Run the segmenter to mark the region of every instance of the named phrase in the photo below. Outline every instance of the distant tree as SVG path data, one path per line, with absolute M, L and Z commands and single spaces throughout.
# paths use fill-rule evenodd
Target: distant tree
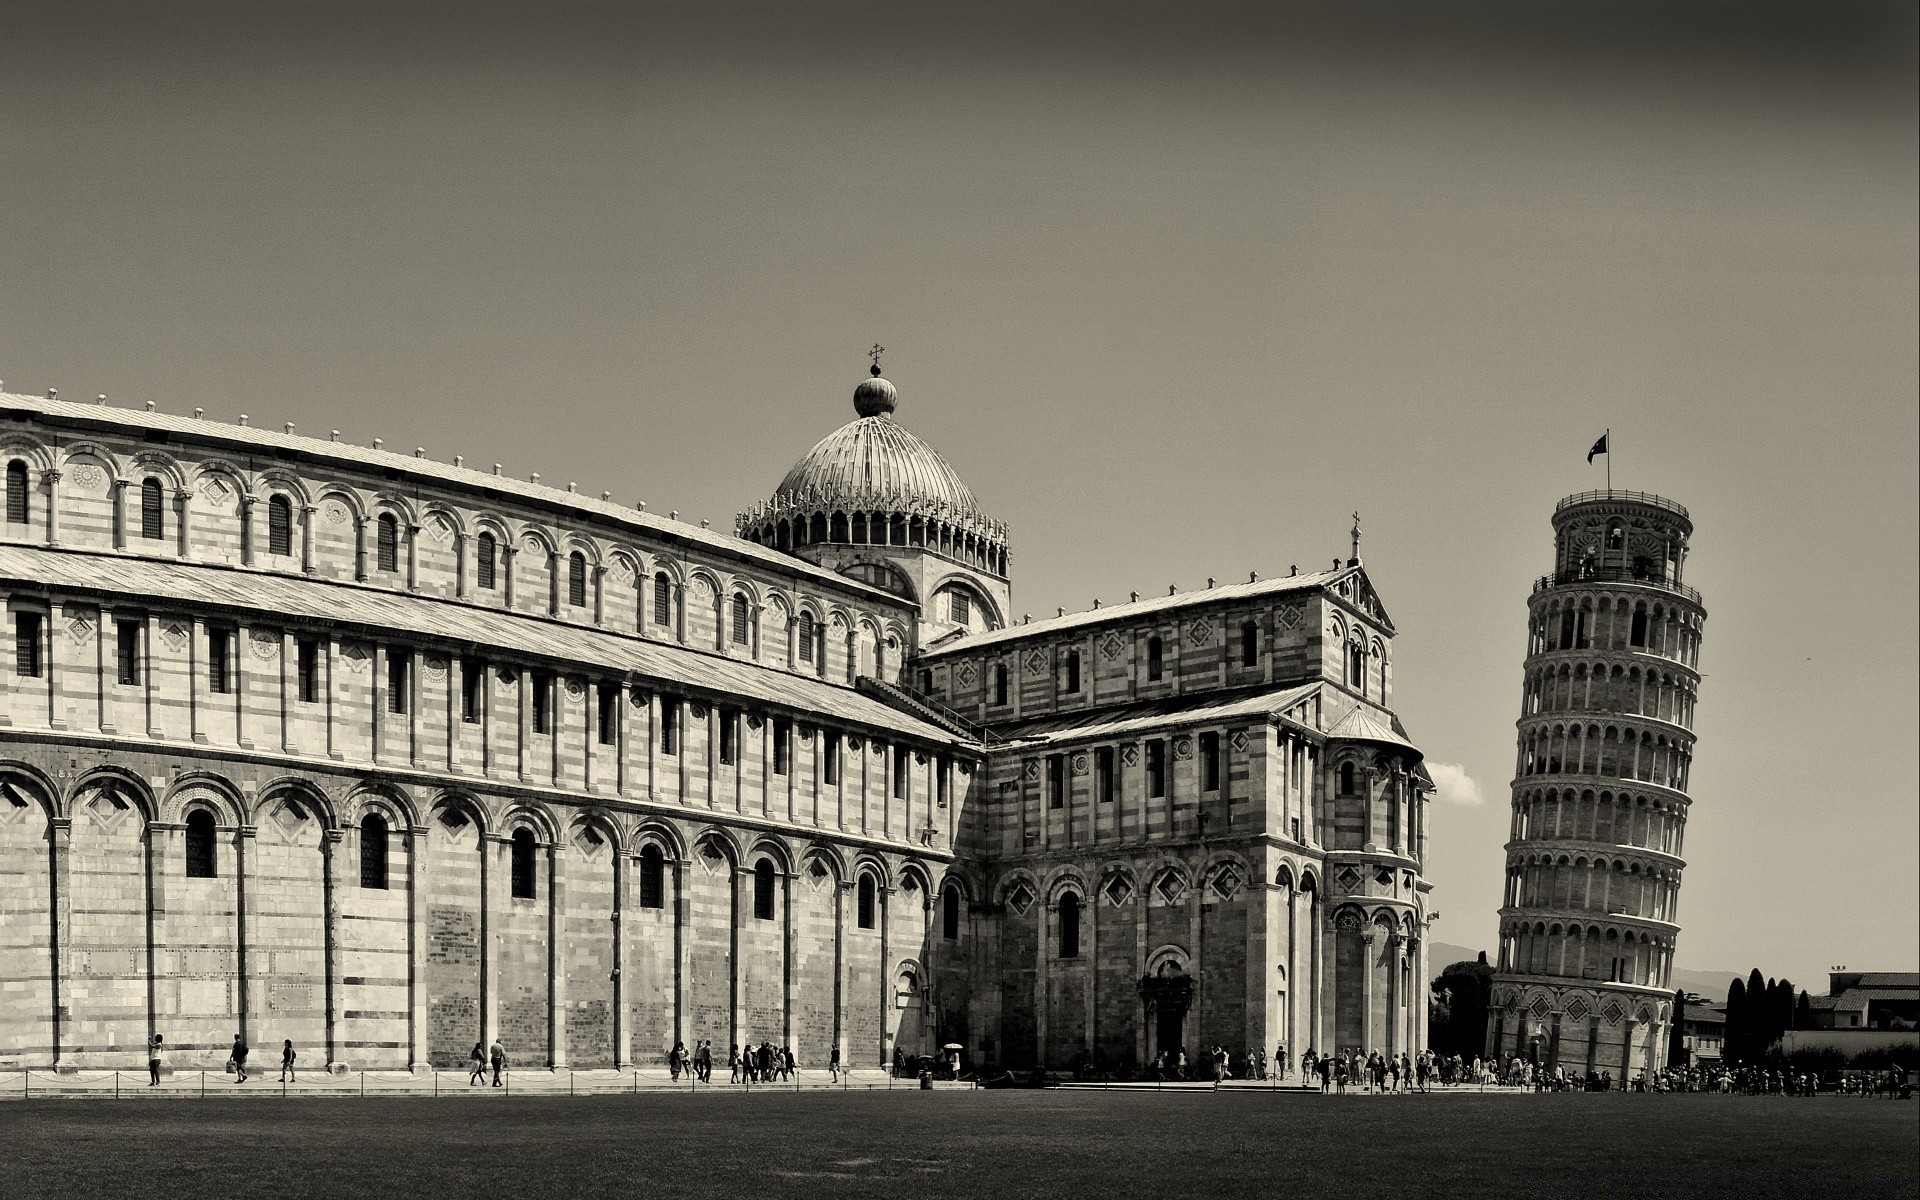
M 1723 1057 L 1730 1063 L 1739 1064 L 1745 1061 L 1746 987 L 1740 979 L 1736 978 L 1730 984 L 1727 995 L 1723 1041 Z
M 1444 1055 L 1458 1054 L 1468 1058 L 1484 1053 L 1488 1010 L 1490 1001 L 1492 970 L 1483 951 L 1475 962 L 1462 961 L 1449 964 L 1431 984 L 1432 997 L 1446 1010 L 1445 1022 L 1437 1028 L 1430 1026 L 1429 1045 L 1438 1053 Z
M 1810 997 L 1806 991 L 1802 990 L 1798 996 L 1794 1014 L 1792 1029 L 1812 1029 L 1810 1002 Z

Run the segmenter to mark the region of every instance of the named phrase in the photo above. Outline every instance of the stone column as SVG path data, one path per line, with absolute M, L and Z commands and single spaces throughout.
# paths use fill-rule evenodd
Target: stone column
M 315 573 L 315 566 L 313 556 L 313 526 L 318 507 L 306 504 L 302 509 L 301 542 L 302 573 L 311 575 Z
M 407 590 L 418 591 L 418 539 L 422 526 L 410 522 L 405 528 L 406 542 L 406 556 Z
M 531 734 L 531 700 L 530 696 L 531 676 L 525 667 L 517 668 L 518 732 L 516 751 L 518 779 L 524 782 L 531 782 L 529 757 L 528 752 Z
M 239 498 L 239 507 L 241 542 L 240 548 L 242 565 L 254 566 L 254 538 L 253 534 L 255 497 L 249 494 L 242 494 Z
M 857 884 L 854 880 L 839 880 L 836 897 L 836 911 L 834 1013 L 835 1042 L 843 1069 L 852 1068 L 848 1038 L 848 1006 L 851 982 L 850 977 L 850 958 L 848 950 L 850 911 L 853 890 Z
M 175 840 L 181 827 L 148 819 L 145 840 L 148 905 L 146 923 L 146 991 L 148 1036 L 164 1032 L 161 1027 L 162 1016 L 159 1003 L 158 982 L 162 974 L 161 947 L 167 946 L 167 908 L 169 865 L 174 859 Z
M 796 946 L 795 923 L 792 906 L 798 873 L 782 872 L 779 877 L 782 890 L 780 899 L 782 922 L 783 1001 L 782 1046 L 793 1046 L 795 1039 L 795 1023 L 794 1014 L 796 998 L 795 961 Z M 801 1052 L 796 1048 L 796 1058 L 801 1058 Z
M 514 608 L 517 594 L 515 569 L 518 549 L 511 541 L 503 541 L 500 546 L 500 567 L 503 577 L 503 593 L 504 607 L 510 611 Z
M 56 468 L 51 468 L 42 472 L 42 479 L 46 496 L 46 544 L 51 548 L 59 545 L 59 520 L 60 502 L 58 485 L 62 473 Z
M 324 931 L 323 945 L 324 961 L 325 1062 L 329 1072 L 340 1059 L 340 1030 L 344 949 L 341 942 L 341 875 L 343 868 L 340 849 L 345 835 L 338 828 L 325 831 L 321 844 L 323 875 Z
M 687 1039 L 689 1026 L 688 993 L 691 970 L 691 931 L 692 905 L 690 893 L 691 858 L 682 857 L 674 861 L 674 935 L 675 941 L 674 998 L 674 1041 L 684 1044 Z
M 54 730 L 63 730 L 67 728 L 63 713 L 61 685 L 64 675 L 60 649 L 62 641 L 60 634 L 61 624 L 65 617 L 65 606 L 57 600 L 50 600 L 42 636 L 44 676 L 46 681 L 48 705 L 48 727 Z
M 429 952 L 430 918 L 427 890 L 428 825 L 416 825 L 406 829 L 408 839 L 409 1029 L 409 1068 L 417 1074 L 429 1070 L 429 987 L 427 977 L 427 960 Z
M 561 614 L 560 555 L 557 550 L 549 550 L 548 555 L 548 570 L 549 574 L 548 587 L 548 615 L 557 616 Z
M 353 514 L 355 544 L 354 577 L 356 581 L 364 582 L 368 577 L 366 565 L 366 522 L 359 514 Z
M 243 824 L 234 829 L 234 873 L 238 931 L 236 947 L 236 1005 L 239 1028 L 250 1044 L 253 1040 L 252 1013 L 258 1001 L 251 979 L 253 969 L 250 952 L 258 940 L 257 933 L 258 917 L 251 902 L 247 871 L 253 859 L 252 845 L 256 831 L 255 826 Z
M 568 1004 L 564 933 L 567 895 L 567 847 L 563 838 L 556 838 L 549 846 L 548 933 L 548 958 L 550 1041 L 550 1063 L 555 1071 L 568 1067 L 568 1047 L 566 1019 Z
M 182 488 L 174 491 L 178 533 L 178 555 L 183 561 L 193 558 L 192 549 L 191 510 L 190 503 L 194 493 L 189 489 Z
M 611 914 L 613 945 L 613 964 L 611 985 L 613 1048 L 615 1070 L 625 1070 L 634 1066 L 632 1046 L 632 1025 L 628 1012 L 630 965 L 624 915 L 628 907 L 626 902 L 633 872 L 630 859 L 616 848 L 611 853 L 613 877 L 613 910 Z
M 127 479 L 115 479 L 110 486 L 112 537 L 112 545 L 115 550 L 124 550 L 126 546 L 125 494 L 132 481 Z
M 504 916 L 511 911 L 511 876 L 510 863 L 502 861 L 511 855 L 511 842 L 496 834 L 481 833 L 479 837 L 482 860 L 481 889 L 481 926 L 482 946 L 481 1007 L 484 1041 L 502 1036 L 499 1025 L 501 940 L 504 935 L 498 927 L 504 923 Z
M 1372 1044 L 1374 1028 L 1373 1024 L 1372 1003 L 1374 993 L 1373 980 L 1376 968 L 1375 961 L 1375 945 L 1377 937 L 1370 920 L 1361 933 L 1360 1011 L 1362 1016 L 1361 1027 L 1361 1051 L 1365 1053 L 1375 1048 Z
M 604 600 L 605 596 L 604 580 L 606 573 L 606 566 L 596 564 L 592 569 L 592 601 L 593 623 L 597 626 L 603 625 L 605 620 Z
M 49 820 L 49 866 L 53 903 L 51 941 L 53 976 L 50 982 L 51 1011 L 49 1015 L 51 1042 L 51 1064 L 57 1072 L 69 1072 L 78 1069 L 68 1062 L 72 1052 L 67 1048 L 70 1000 L 66 986 L 73 977 L 73 893 L 71 881 L 71 817 L 54 817 Z
M 453 539 L 456 581 L 455 597 L 463 599 L 468 596 L 468 540 L 465 532 L 455 532 Z
M 751 918 L 752 871 L 742 863 L 735 867 L 729 878 L 729 937 L 730 941 L 729 958 L 730 971 L 728 1039 L 730 1043 L 739 1043 L 747 1027 L 745 969 L 742 958 L 746 922 Z

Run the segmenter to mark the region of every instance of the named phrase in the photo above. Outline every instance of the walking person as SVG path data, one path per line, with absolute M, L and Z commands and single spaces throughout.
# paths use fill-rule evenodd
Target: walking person
M 782 1062 L 782 1074 L 783 1080 L 789 1082 L 793 1081 L 795 1072 L 797 1068 L 797 1058 L 789 1045 L 781 1049 L 780 1054 Z
M 283 1041 L 282 1066 L 280 1082 L 286 1083 L 295 1082 L 295 1064 L 297 1055 L 290 1038 Z
M 507 1065 L 507 1056 L 502 1044 L 497 1037 L 489 1048 L 489 1055 L 491 1070 L 491 1087 L 498 1088 L 503 1086 L 502 1074 Z
M 484 1044 L 477 1041 L 470 1054 L 470 1063 L 469 1086 L 482 1085 L 486 1084 L 487 1066 L 487 1057 Z
M 148 1066 L 150 1077 L 150 1086 L 159 1087 L 164 1051 L 164 1044 L 162 1035 L 156 1033 L 148 1039 Z
M 841 1056 L 839 1047 L 836 1042 L 831 1051 L 829 1065 L 831 1083 L 837 1084 L 840 1082 L 841 1062 Z
M 729 1054 L 730 1083 L 738 1084 L 742 1082 L 742 1062 L 738 1044 L 731 1044 Z
M 892 1075 L 897 1078 L 902 1077 L 904 1070 L 905 1058 L 903 1049 L 897 1043 L 893 1051 L 892 1066 Z
M 248 1078 L 246 1067 L 247 1058 L 249 1053 L 249 1047 L 242 1034 L 236 1033 L 231 1051 L 230 1061 L 234 1069 L 236 1084 L 244 1084 Z

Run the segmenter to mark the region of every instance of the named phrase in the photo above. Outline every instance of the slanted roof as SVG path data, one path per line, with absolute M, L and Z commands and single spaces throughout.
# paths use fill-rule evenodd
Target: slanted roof
M 1277 716 L 1312 694 L 1321 685 L 1314 682 L 1280 692 L 1268 692 L 1223 699 L 1218 694 L 1171 699 L 1117 709 L 1110 707 L 1067 716 L 1045 718 L 1024 724 L 1015 732 L 1000 731 L 1013 745 L 1047 745 L 1083 740 L 1111 739 L 1166 729 L 1171 726 L 1208 724 Z
M 596 522 L 621 525 L 663 541 L 688 544 L 863 597 L 912 608 L 915 602 L 734 535 L 561 489 L 408 455 L 248 426 L 231 425 L 216 421 L 0 392 L 0 411 L 27 411 L 92 428 L 117 427 L 135 438 L 150 430 L 179 435 L 182 440 L 218 448 L 265 454 L 290 451 L 309 461 L 350 467 L 373 473 L 394 472 L 447 485 L 478 498 L 495 496 L 577 513 Z
M 1418 747 L 1381 720 L 1380 716 L 1364 704 L 1357 704 L 1329 728 L 1326 735 L 1329 740 L 1369 741 L 1408 749 L 1417 755 L 1421 753 Z
M 923 661 L 963 652 L 969 652 L 1030 638 L 1050 637 L 1060 632 L 1111 623 L 1131 623 L 1168 611 L 1258 599 L 1324 587 L 1362 570 L 1356 567 L 1211 588 L 1113 605 L 960 637 L 940 645 L 923 648 L 919 656 Z
M 1855 988 L 1886 989 L 1907 989 L 1920 990 L 1920 973 L 1910 972 L 1867 972 L 1859 975 L 1851 985 Z
M 355 636 L 377 638 L 390 631 L 570 665 L 594 666 L 700 694 L 735 696 L 940 744 L 979 749 L 947 730 L 902 712 L 857 690 L 670 643 L 452 601 L 356 585 L 235 568 L 0 545 L 0 581 L 18 592 L 47 588 L 69 593 L 105 593 L 257 614 L 262 625 L 288 618 L 356 630 Z

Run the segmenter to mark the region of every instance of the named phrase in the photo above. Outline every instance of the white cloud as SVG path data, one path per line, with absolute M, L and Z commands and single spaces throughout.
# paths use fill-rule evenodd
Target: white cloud
M 1428 761 L 1425 766 L 1436 786 L 1436 796 L 1441 802 L 1467 806 L 1478 806 L 1485 802 L 1481 786 L 1470 777 L 1462 766 L 1445 762 Z

